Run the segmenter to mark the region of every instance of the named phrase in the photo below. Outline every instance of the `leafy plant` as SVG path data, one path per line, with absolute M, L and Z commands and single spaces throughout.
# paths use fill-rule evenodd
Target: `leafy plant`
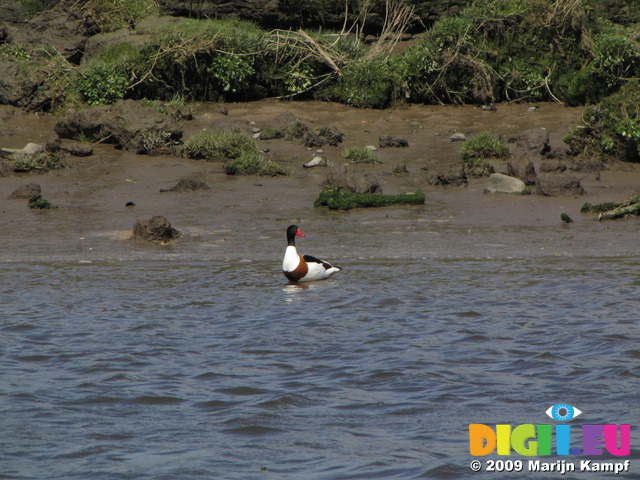
M 98 63 L 93 63 L 85 71 L 81 73 L 77 81 L 78 89 L 86 102 L 91 105 L 108 104 L 113 104 L 125 96 L 129 82 L 127 74 L 118 66 Z
M 255 73 L 251 56 L 244 56 L 233 54 L 219 54 L 214 56 L 206 72 L 213 76 L 223 92 L 228 92 L 237 93 L 242 90 L 246 89 L 249 85 L 249 80 Z
M 39 194 L 34 194 L 29 198 L 28 203 L 28 207 L 31 209 L 54 209 L 59 208 L 51 204 L 51 202 L 45 199 Z

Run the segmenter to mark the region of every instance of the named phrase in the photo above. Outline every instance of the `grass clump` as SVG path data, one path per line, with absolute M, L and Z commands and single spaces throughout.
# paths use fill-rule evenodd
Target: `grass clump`
M 275 162 L 265 160 L 262 154 L 251 154 L 249 155 L 243 155 L 225 163 L 225 171 L 227 175 L 249 175 L 272 176 L 285 176 L 291 173 Z
M 14 155 L 11 163 L 11 167 L 15 172 L 22 173 L 28 173 L 32 172 L 43 173 L 53 170 L 63 169 L 65 166 L 62 158 L 58 153 L 52 152 L 41 152 L 43 153 L 27 154 L 20 154 Z
M 287 124 L 285 131 L 285 137 L 289 140 L 302 140 L 306 135 L 309 131 L 308 126 L 303 122 L 297 118 Z
M 409 204 L 424 204 L 425 200 L 425 194 L 419 190 L 409 193 L 394 195 L 356 193 L 346 188 L 339 186 L 330 186 L 325 186 L 314 203 L 314 207 L 320 207 L 325 206 L 331 209 L 343 210 L 347 210 L 355 208 L 367 208 Z
M 209 161 L 225 161 L 234 160 L 241 157 L 248 158 L 261 155 L 256 142 L 247 135 L 237 132 L 222 131 L 224 132 L 203 132 L 190 138 L 185 144 L 185 151 L 190 158 L 197 159 L 205 159 Z
M 463 161 L 475 159 L 500 158 L 506 158 L 509 154 L 507 143 L 498 136 L 489 132 L 481 132 L 462 144 L 460 152 Z
M 344 157 L 350 160 L 354 163 L 361 163 L 374 164 L 380 162 L 379 156 L 374 152 L 365 147 L 349 147 L 344 149 L 343 154 Z

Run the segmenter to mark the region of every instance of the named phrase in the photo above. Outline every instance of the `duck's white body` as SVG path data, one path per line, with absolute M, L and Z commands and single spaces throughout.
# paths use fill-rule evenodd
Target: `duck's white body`
M 326 279 L 341 270 L 341 267 L 334 266 L 327 262 L 308 255 L 302 255 L 298 254 L 295 244 L 295 236 L 304 236 L 296 225 L 289 227 L 287 235 L 289 244 L 286 249 L 282 267 L 284 275 L 292 282 L 303 282 L 321 280 Z

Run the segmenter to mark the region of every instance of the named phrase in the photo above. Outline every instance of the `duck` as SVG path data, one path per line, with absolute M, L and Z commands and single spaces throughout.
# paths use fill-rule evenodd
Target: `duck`
M 310 255 L 302 255 L 298 254 L 295 243 L 296 237 L 305 237 L 298 225 L 290 225 L 287 229 L 287 246 L 282 267 L 284 274 L 290 282 L 306 282 L 326 279 L 343 269 Z

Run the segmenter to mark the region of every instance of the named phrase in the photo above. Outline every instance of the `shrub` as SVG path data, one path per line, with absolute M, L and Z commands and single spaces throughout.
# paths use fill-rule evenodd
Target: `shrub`
M 583 125 L 571 132 L 564 140 L 568 144 L 570 152 L 575 155 L 581 155 L 603 159 L 609 156 L 635 162 L 640 161 L 640 108 L 640 85 L 636 80 L 627 83 L 616 93 L 604 99 L 596 105 L 585 109 L 583 116 Z
M 250 157 L 259 155 L 259 151 L 256 142 L 248 136 L 238 132 L 232 132 L 224 131 L 222 132 L 204 132 L 190 138 L 185 144 L 185 151 L 190 158 L 199 159 L 205 159 L 209 161 L 222 161 L 233 160 L 240 157 Z
M 79 90 L 86 103 L 91 105 L 108 104 L 112 104 L 123 98 L 126 94 L 129 83 L 128 76 L 119 66 L 99 63 L 92 63 L 85 71 L 81 73 L 77 81 L 78 90 Z
M 49 201 L 45 199 L 39 194 L 34 194 L 29 198 L 28 203 L 28 207 L 31 209 L 55 209 L 59 207 L 52 205 Z
M 365 147 L 349 147 L 344 149 L 343 156 L 348 159 L 355 163 L 363 163 L 374 164 L 380 162 L 379 157 L 376 153 L 372 151 Z

